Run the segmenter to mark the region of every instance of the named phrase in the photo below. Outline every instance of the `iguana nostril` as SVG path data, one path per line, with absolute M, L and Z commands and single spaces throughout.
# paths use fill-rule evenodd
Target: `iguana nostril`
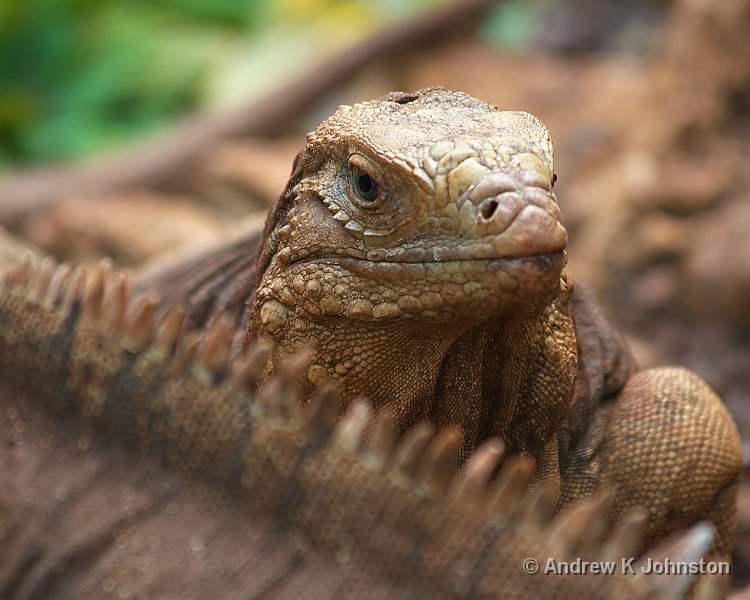
M 480 213 L 485 220 L 490 220 L 494 215 L 499 205 L 498 201 L 495 199 L 490 199 L 483 202 L 480 206 Z

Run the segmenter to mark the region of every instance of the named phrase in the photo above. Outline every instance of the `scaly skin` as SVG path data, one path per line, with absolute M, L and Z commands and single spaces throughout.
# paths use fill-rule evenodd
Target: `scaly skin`
M 501 433 L 514 452 L 533 454 L 544 478 L 560 472 L 554 434 L 570 408 L 576 371 L 575 334 L 568 307 L 570 285 L 561 275 L 567 238 L 552 191 L 551 146 L 546 128 L 528 113 L 501 113 L 466 95 L 436 91 L 341 108 L 311 135 L 286 193 L 270 218 L 257 268 L 261 275 L 252 308 L 247 342 L 270 334 L 278 345 L 273 361 L 310 342 L 317 350 L 307 374 L 310 389 L 329 379 L 339 382 L 346 402 L 363 394 L 378 406 L 396 399 L 401 430 L 424 418 L 440 426 L 459 425 L 466 431 L 465 455 L 483 438 Z M 353 188 L 352 167 L 362 169 L 379 184 L 380 192 L 372 202 L 359 199 Z
M 35 268 L 24 273 L 24 285 L 0 284 L 0 435 L 5 449 L 0 458 L 0 591 L 2 598 L 300 598 L 375 598 L 636 599 L 681 597 L 691 577 L 612 575 L 528 575 L 521 569 L 524 558 L 570 560 L 577 556 L 616 561 L 634 555 L 643 519 L 632 513 L 605 537 L 607 507 L 601 496 L 579 502 L 551 521 L 549 490 L 526 495 L 531 463 L 522 459 L 505 463 L 495 484 L 489 485 L 501 450 L 497 440 L 485 444 L 467 460 L 462 476 L 454 480 L 459 436 L 449 429 L 431 439 L 430 428 L 415 428 L 396 446 L 387 440 L 388 415 L 377 415 L 366 451 L 361 437 L 372 417 L 365 403 L 356 404 L 334 425 L 337 397 L 329 391 L 304 411 L 294 382 L 307 360 L 296 356 L 258 392 L 254 383 L 265 359 L 256 349 L 233 374 L 225 369 L 231 330 L 220 323 L 205 334 L 203 344 L 195 350 L 183 339 L 174 353 L 181 313 L 173 311 L 157 326 L 153 318 L 153 302 L 130 303 L 123 281 L 99 271 L 90 276 L 84 297 L 81 272 Z M 685 534 L 668 547 L 648 553 L 653 559 L 698 560 L 710 543 L 710 529 L 702 525 Z
M 532 455 L 539 466 L 537 481 L 552 485 L 561 508 L 606 483 L 613 488 L 617 512 L 639 503 L 649 510 L 647 538 L 650 542 L 699 519 L 710 519 L 718 530 L 710 558 L 728 560 L 735 528 L 735 495 L 742 464 L 739 436 L 731 418 L 716 395 L 693 374 L 676 368 L 636 372 L 629 356 L 587 292 L 569 281 L 564 271 L 567 236 L 552 188 L 554 177 L 550 136 L 539 120 L 524 112 L 504 112 L 463 94 L 432 87 L 412 94 L 394 93 L 374 101 L 341 107 L 320 125 L 296 159 L 290 181 L 268 218 L 263 237 L 248 235 L 244 243 L 249 253 L 259 247 L 258 259 L 238 268 L 238 244 L 224 262 L 220 249 L 194 262 L 200 280 L 187 279 L 176 299 L 190 303 L 197 288 L 219 298 L 212 311 L 231 309 L 246 329 L 237 354 L 264 335 L 277 342 L 266 369 L 270 375 L 282 359 L 308 344 L 315 348 L 304 382 L 308 394 L 326 380 L 339 383 L 342 409 L 362 394 L 378 406 L 390 406 L 396 415 L 395 429 L 401 433 L 423 419 L 439 427 L 458 426 L 464 430 L 463 458 L 488 436 L 504 438 L 510 454 Z M 212 309 L 201 302 L 198 323 L 211 319 Z M 181 276 L 169 271 L 157 286 Z M 233 268 L 245 283 L 232 285 Z

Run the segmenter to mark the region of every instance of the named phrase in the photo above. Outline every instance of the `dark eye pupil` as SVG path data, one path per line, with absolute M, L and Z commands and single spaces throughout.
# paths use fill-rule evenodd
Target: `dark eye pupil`
M 359 188 L 362 193 L 367 194 L 371 191 L 374 186 L 374 183 L 369 175 L 363 174 L 358 175 L 358 184 Z
M 352 172 L 355 190 L 361 199 L 368 201 L 374 200 L 378 194 L 379 190 L 378 184 L 364 171 L 357 167 L 353 167 Z

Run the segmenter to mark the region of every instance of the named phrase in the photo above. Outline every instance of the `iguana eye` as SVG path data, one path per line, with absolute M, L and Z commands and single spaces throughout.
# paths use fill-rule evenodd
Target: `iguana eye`
M 367 202 L 371 202 L 375 200 L 380 192 L 380 188 L 377 182 L 367 173 L 362 169 L 353 165 L 351 167 L 351 179 L 354 190 L 361 200 Z

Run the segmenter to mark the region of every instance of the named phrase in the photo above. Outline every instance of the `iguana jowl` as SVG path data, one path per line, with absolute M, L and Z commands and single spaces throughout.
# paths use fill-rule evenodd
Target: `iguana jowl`
M 533 455 L 539 466 L 538 479 L 553 483 L 562 506 L 604 484 L 613 487 L 616 512 L 638 504 L 649 510 L 648 539 L 652 541 L 701 518 L 711 519 L 718 531 L 711 558 L 727 558 L 732 544 L 735 524 L 735 496 L 742 460 L 737 428 L 716 395 L 694 375 L 677 367 L 636 371 L 627 352 L 583 287 L 573 285 L 564 273 L 566 233 L 552 188 L 554 180 L 550 134 L 538 119 L 524 112 L 503 112 L 468 95 L 431 87 L 411 94 L 391 93 L 378 100 L 341 107 L 314 132 L 296 159 L 289 183 L 269 216 L 263 233 L 243 237 L 178 268 L 141 282 L 142 287 L 157 287 L 170 302 L 187 302 L 191 327 L 209 321 L 222 311 L 233 309 L 245 332 L 238 335 L 237 356 L 258 337 L 269 336 L 277 343 L 267 370 L 306 344 L 316 348 L 304 382 L 309 390 L 329 379 L 340 385 L 344 406 L 362 394 L 377 406 L 390 405 L 397 415 L 396 428 L 402 432 L 420 420 L 464 429 L 464 457 L 486 436 L 501 436 L 510 452 Z

